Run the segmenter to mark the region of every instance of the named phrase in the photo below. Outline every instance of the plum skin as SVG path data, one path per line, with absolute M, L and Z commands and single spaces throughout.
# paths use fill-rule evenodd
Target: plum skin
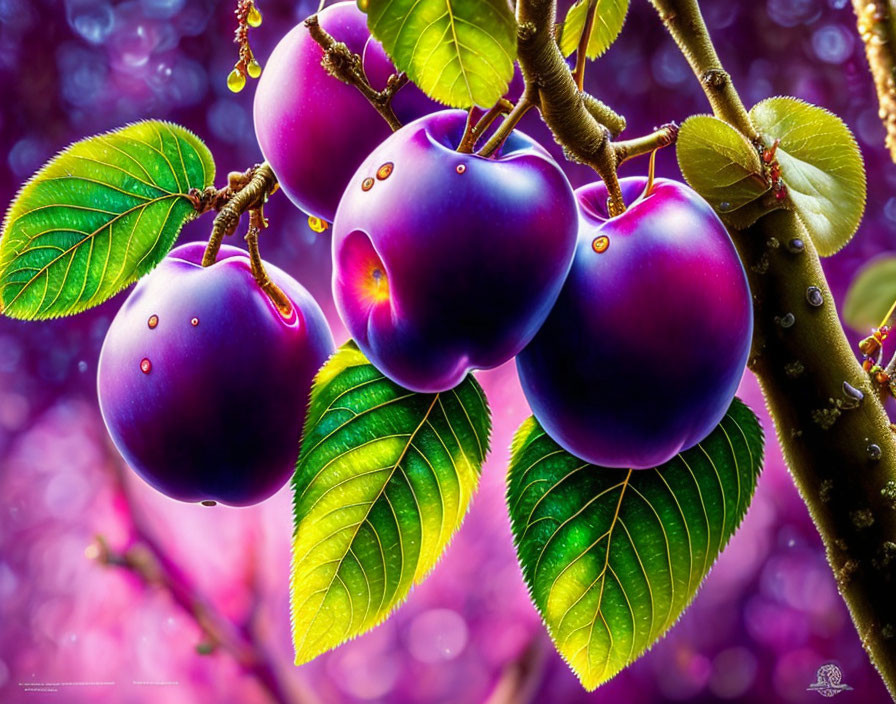
M 430 114 L 402 128 L 376 149 L 358 169 L 340 203 L 333 229 L 333 292 L 339 314 L 362 351 L 380 371 L 404 387 L 419 392 L 440 392 L 457 386 L 471 369 L 489 369 L 508 361 L 526 345 L 544 321 L 561 288 L 572 261 L 577 231 L 577 210 L 572 190 L 562 170 L 543 148 L 522 133 L 514 132 L 493 158 L 455 152 L 467 120 L 465 111 L 450 110 Z
M 753 326 L 752 302 L 746 275 L 730 237 L 711 207 L 689 187 L 673 181 L 657 178 L 649 195 L 631 205 L 623 215 L 609 219 L 606 212 L 607 190 L 601 183 L 576 190 L 581 213 L 580 234 L 572 269 L 555 306 L 541 330 L 516 360 L 523 390 L 537 420 L 554 440 L 574 455 L 595 465 L 639 469 L 656 467 L 703 440 L 724 417 L 739 384 L 749 355 Z M 630 204 L 645 190 L 645 178 L 622 179 L 625 201 Z
M 294 304 L 292 315 L 284 317 L 254 280 L 245 251 L 224 245 L 214 266 L 201 267 L 204 245 L 196 242 L 175 248 L 161 264 L 137 285 L 112 322 L 101 350 L 98 372 L 98 393 L 102 414 L 113 441 L 128 464 L 153 487 L 172 498 L 187 502 L 214 501 L 236 506 L 254 504 L 274 494 L 293 473 L 313 377 L 334 349 L 331 333 L 319 305 L 301 285 L 283 271 L 267 264 L 268 274 Z
M 330 76 L 322 66 L 323 51 L 302 23 L 298 23 L 277 45 L 268 60 L 258 84 L 254 101 L 254 119 L 256 136 L 263 155 L 274 171 L 283 190 L 292 202 L 307 214 L 332 222 L 341 195 L 350 177 L 370 151 L 392 133 L 390 127 L 357 88 Z M 353 0 L 330 5 L 318 14 L 320 25 L 338 41 L 345 43 L 352 52 L 364 57 L 365 69 L 379 80 L 396 71 L 382 49 L 364 52 L 371 40 L 364 15 Z M 414 86 L 406 85 L 395 96 L 402 109 L 398 117 L 405 120 L 416 118 L 436 107 Z

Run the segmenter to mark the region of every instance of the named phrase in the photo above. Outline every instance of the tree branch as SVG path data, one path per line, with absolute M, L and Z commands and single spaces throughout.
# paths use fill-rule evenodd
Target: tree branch
M 857 19 L 858 31 L 865 45 L 867 59 L 871 70 L 879 102 L 879 113 L 887 133 L 885 142 L 890 152 L 891 158 L 896 163 L 896 13 L 891 2 L 887 0 L 853 0 L 853 6 Z
M 616 158 L 611 139 L 614 127 L 625 126 L 621 117 L 612 127 L 596 117 L 609 109 L 593 99 L 589 101 L 579 89 L 554 38 L 554 25 L 556 17 L 556 0 L 520 0 L 517 4 L 518 40 L 518 58 L 527 86 L 536 93 L 542 117 L 571 158 L 594 168 L 606 184 L 610 198 L 608 205 L 611 216 L 623 212 L 625 207 L 616 173 Z

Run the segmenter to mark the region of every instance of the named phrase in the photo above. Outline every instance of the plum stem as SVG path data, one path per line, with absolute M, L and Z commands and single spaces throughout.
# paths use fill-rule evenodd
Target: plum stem
M 493 135 L 479 151 L 477 155 L 487 158 L 491 157 L 494 153 L 498 151 L 522 118 L 531 108 L 535 107 L 536 103 L 533 98 L 534 94 L 534 90 L 527 89 L 507 116 L 495 131 Z
M 896 73 L 896 16 L 891 3 L 886 0 L 853 0 L 853 5 L 857 20 L 858 32 L 865 46 L 866 54 L 874 82 L 879 102 L 879 114 L 886 131 L 885 143 L 890 152 L 891 159 L 896 163 L 896 82 L 893 77 Z
M 471 108 L 463 137 L 457 149 L 458 153 L 473 153 L 479 140 L 494 122 L 500 114 L 509 114 L 514 109 L 514 104 L 505 98 L 500 98 L 497 103 L 478 120 L 474 124 L 473 117 L 475 113 L 475 109 Z
M 596 16 L 597 4 L 597 0 L 589 0 L 586 17 L 582 32 L 576 52 L 576 63 L 573 73 L 576 85 L 580 91 L 584 89 L 584 80 L 587 61 L 587 50 L 593 30 Z
M 284 317 L 292 315 L 293 307 L 289 299 L 284 293 L 269 277 L 260 254 L 258 239 L 261 230 L 268 227 L 260 207 L 249 211 L 249 227 L 245 238 L 248 248 L 253 276 L 260 287 L 268 296 Z
M 269 196 L 277 190 L 278 183 L 273 171 L 267 162 L 254 167 L 243 174 L 235 173 L 230 175 L 229 183 L 221 197 L 223 203 L 214 221 L 208 244 L 202 260 L 202 266 L 210 266 L 214 264 L 224 238 L 234 233 L 244 213 L 262 206 Z
M 322 64 L 329 74 L 340 81 L 357 88 L 386 121 L 394 132 L 403 125 L 394 112 L 391 103 L 395 93 L 409 81 L 405 73 L 394 74 L 388 79 L 386 87 L 381 91 L 376 90 L 370 83 L 364 70 L 362 58 L 350 50 L 345 44 L 334 39 L 320 24 L 317 15 L 312 15 L 305 20 L 304 24 L 313 39 L 320 45 L 324 53 Z

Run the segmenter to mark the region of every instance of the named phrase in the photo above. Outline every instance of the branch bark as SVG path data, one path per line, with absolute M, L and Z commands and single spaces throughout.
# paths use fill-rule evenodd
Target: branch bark
M 879 114 L 887 133 L 885 143 L 890 152 L 891 158 L 896 163 L 896 10 L 893 0 L 853 0 L 853 5 L 857 20 L 858 31 L 865 45 L 866 54 L 874 82 L 879 102 Z
M 778 211 L 765 216 L 747 230 L 730 232 L 747 270 L 755 306 L 755 330 L 750 367 L 760 381 L 789 468 L 826 546 L 828 558 L 863 644 L 892 694 L 896 695 L 896 499 L 896 441 L 883 406 L 850 347 L 841 325 L 817 254 L 805 230 L 792 212 Z M 556 15 L 554 0 L 519 0 L 516 8 L 519 25 L 519 59 L 527 84 L 537 86 L 542 117 L 569 153 L 615 180 L 607 131 L 586 109 L 573 79 L 550 36 Z M 715 51 L 696 0 L 651 0 L 664 24 L 691 65 L 715 114 L 756 144 L 762 141 Z M 824 303 L 818 307 L 806 297 L 810 287 L 818 287 Z

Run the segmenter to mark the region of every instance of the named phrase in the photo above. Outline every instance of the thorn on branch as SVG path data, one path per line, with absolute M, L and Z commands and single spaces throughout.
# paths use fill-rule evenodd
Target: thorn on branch
M 324 52 L 322 65 L 330 75 L 346 84 L 356 87 L 387 122 L 393 131 L 399 130 L 402 124 L 392 109 L 391 102 L 395 93 L 409 81 L 405 73 L 394 74 L 390 77 L 385 88 L 378 92 L 370 83 L 364 71 L 362 58 L 350 50 L 345 44 L 334 39 L 320 24 L 317 15 L 311 15 L 304 23 L 312 38 L 320 45 Z

